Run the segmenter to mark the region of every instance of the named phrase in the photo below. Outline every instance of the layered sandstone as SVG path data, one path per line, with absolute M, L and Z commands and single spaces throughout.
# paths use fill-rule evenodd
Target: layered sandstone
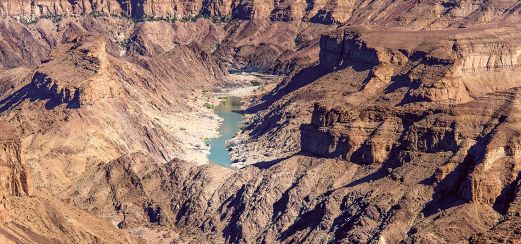
M 326 194 L 323 205 L 318 205 L 313 209 L 327 209 L 326 213 L 313 211 L 313 216 L 322 215 L 320 224 L 336 230 L 322 221 L 335 218 L 335 211 L 329 211 L 330 196 L 342 189 L 370 195 L 374 192 L 367 189 L 389 188 L 390 182 L 402 182 L 408 189 L 401 193 L 392 192 L 404 197 L 385 210 L 382 219 L 357 208 L 361 205 L 379 209 L 393 197 L 385 194 L 346 201 L 346 219 L 361 217 L 365 219 L 353 222 L 344 231 L 327 239 L 343 238 L 364 242 L 378 240 L 393 242 L 404 241 L 439 241 L 469 240 L 476 241 L 495 240 L 518 219 L 508 211 L 515 211 L 520 168 L 516 162 L 518 155 L 518 105 L 519 90 L 518 43 L 515 36 L 519 26 L 506 24 L 500 27 L 494 25 L 455 31 L 407 32 L 375 27 L 349 28 L 323 37 L 321 41 L 320 64 L 304 70 L 263 98 L 272 105 L 260 113 L 263 117 L 252 117 L 242 138 L 249 133 L 248 148 L 238 146 L 232 149 L 240 163 L 242 153 L 247 152 L 257 161 L 266 161 L 260 165 L 282 165 L 301 154 L 335 161 L 337 168 L 344 164 L 354 169 L 341 171 L 346 175 L 359 175 Z M 320 236 L 313 227 L 301 227 L 311 236 Z M 492 230 L 501 214 L 509 220 Z M 300 148 L 287 147 L 288 142 L 300 142 Z M 519 234 L 508 234 L 507 240 L 519 240 Z M 291 236 L 300 240 L 296 230 Z M 350 193 L 338 193 L 349 199 Z M 455 232 L 453 227 L 466 225 Z M 353 211 L 361 215 L 352 215 Z
M 0 130 L 2 133 L 0 136 L 0 142 L 2 149 L 0 152 L 0 160 L 2 180 L 1 181 L 0 193 L 5 196 L 24 196 L 31 195 L 33 190 L 32 180 L 32 176 L 26 163 L 22 161 L 21 154 L 21 145 L 20 138 L 15 128 L 6 124 L 0 124 Z
M 54 49 L 51 55 L 50 61 L 43 63 L 36 71 L 32 79 L 32 86 L 43 96 L 51 97 L 55 106 L 64 103 L 71 107 L 79 107 L 80 105 L 91 104 L 97 100 L 110 96 L 110 90 L 104 89 L 108 86 L 111 86 L 110 82 L 105 73 L 107 62 L 105 42 L 100 38 L 85 36 L 77 36 L 71 40 L 67 40 L 66 44 Z
M 89 243 L 113 241 L 131 243 L 137 243 L 138 239 L 130 238 L 106 222 L 80 210 L 72 208 L 41 189 L 33 190 L 32 174 L 26 161 L 22 159 L 22 145 L 19 131 L 14 127 L 0 122 L 0 193 L 2 197 L 0 201 L 0 242 L 5 243 L 22 243 L 63 242 L 82 242 Z
M 0 3 L 0 11 L 1 15 L 8 16 L 28 18 L 36 18 L 50 16 L 63 16 L 86 15 L 102 14 L 107 15 L 121 15 L 139 18 L 146 16 L 168 16 L 181 18 L 184 17 L 194 16 L 199 13 L 203 6 L 202 0 L 193 3 L 184 1 L 141 1 L 137 0 L 121 1 L 112 0 L 106 1 L 101 0 L 89 1 L 72 1 L 50 0 L 38 0 L 34 1 L 28 0 L 9 0 Z
M 92 23 L 92 19 L 87 18 L 81 21 L 64 20 L 60 29 L 43 29 L 41 22 L 33 30 L 25 27 L 25 31 L 40 33 L 39 26 L 53 44 L 49 58 L 36 67 L 21 68 L 3 73 L 3 82 L 12 82 L 10 86 L 2 86 L 0 112 L 3 118 L 17 125 L 27 146 L 23 150 L 37 177 L 36 185 L 52 188 L 55 193 L 64 189 L 96 162 L 108 162 L 128 153 L 142 151 L 150 154 L 153 158 L 168 161 L 176 157 L 195 163 L 205 163 L 208 148 L 203 141 L 205 137 L 211 136 L 218 124 L 217 115 L 208 114 L 204 98 L 195 98 L 200 92 L 223 83 L 223 70 L 209 54 L 211 43 L 198 43 L 188 39 L 185 44 L 172 40 L 171 46 L 165 45 L 155 49 L 152 37 L 140 39 L 141 33 L 120 32 L 118 25 L 109 29 L 100 22 Z M 136 37 L 135 46 L 120 45 L 118 36 L 126 33 L 126 38 Z M 210 22 L 202 22 L 201 26 L 207 25 L 208 32 L 201 31 L 201 36 L 215 35 Z M 199 122 L 186 119 L 192 116 L 199 117 Z M 21 122 L 29 118 L 39 118 L 27 123 Z M 180 24 L 177 29 L 189 28 Z M 193 93 L 181 92 L 193 89 Z M 110 23 L 128 24 L 116 21 Z M 35 41 L 45 42 L 41 38 Z M 142 54 L 134 50 L 139 48 Z M 186 143 L 180 144 L 181 139 Z
M 218 16 L 230 16 L 236 19 L 250 20 L 255 19 L 282 21 L 302 21 L 329 24 L 345 23 L 354 24 L 372 24 L 392 26 L 404 26 L 415 29 L 428 28 L 455 28 L 471 23 L 488 23 L 496 21 L 516 21 L 519 17 L 519 6 L 513 1 L 479 1 L 475 2 L 461 1 L 450 2 L 436 1 L 402 1 L 398 2 L 389 0 L 382 1 L 356 0 L 344 1 L 322 0 L 305 1 L 301 0 L 283 1 L 232 0 L 186 1 L 182 0 L 170 1 L 163 0 L 149 1 L 130 0 L 126 1 L 97 1 L 27 0 L 7 0 L 0 3 L 0 15 L 25 18 L 34 18 L 59 15 L 64 16 L 97 14 L 125 16 L 139 18 L 147 16 L 184 18 L 202 14 Z

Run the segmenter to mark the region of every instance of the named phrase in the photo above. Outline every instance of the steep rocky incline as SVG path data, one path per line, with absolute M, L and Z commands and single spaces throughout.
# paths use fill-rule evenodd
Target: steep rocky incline
M 146 223 L 156 226 L 161 225 L 176 229 L 175 223 L 197 221 L 182 215 L 185 210 L 201 217 L 207 208 L 205 202 L 212 198 L 213 191 L 231 174 L 231 170 L 210 164 L 198 167 L 194 164 L 175 159 L 167 164 L 159 163 L 154 159 L 140 152 L 136 152 L 123 156 L 104 165 L 100 165 L 85 173 L 77 186 L 72 186 L 69 190 L 68 198 L 74 205 L 82 207 L 99 216 L 103 216 L 108 218 L 119 227 L 130 229 L 141 226 Z
M 0 160 L 2 179 L 0 183 L 1 187 L 0 191 L 3 196 L 24 196 L 31 195 L 33 190 L 31 175 L 27 166 L 21 159 L 21 141 L 14 128 L 6 124 L 0 123 L 0 130 L 2 133 L 0 136 L 0 146 L 1 144 Z
M 376 102 L 378 106 L 401 106 L 419 104 L 423 106 L 430 103 L 449 106 L 469 102 L 486 94 L 517 87 L 519 83 L 518 73 L 519 43 L 516 38 L 518 25 L 506 25 L 502 27 L 492 25 L 487 27 L 478 27 L 461 30 L 418 32 L 405 32 L 394 29 L 374 27 L 355 27 L 339 29 L 332 34 L 323 36 L 320 42 L 320 64 L 304 69 L 262 99 L 251 111 L 261 110 L 258 114 L 251 119 L 244 132 L 236 140 L 237 147 L 232 151 L 238 161 L 244 163 L 275 159 L 279 155 L 290 155 L 298 152 L 301 148 L 287 145 L 300 145 L 299 131 L 300 121 L 310 121 L 313 102 L 322 102 L 331 108 L 337 105 L 345 107 L 341 110 L 349 111 Z M 340 119 L 350 123 L 353 118 L 347 117 Z M 248 151 L 249 159 L 240 157 Z M 248 147 L 239 146 L 247 141 Z M 360 136 L 360 140 L 364 140 L 365 136 Z
M 85 170 L 102 162 L 108 162 L 130 152 L 139 151 L 147 152 L 153 157 L 166 161 L 177 157 L 196 163 L 206 163 L 204 138 L 214 133 L 218 122 L 216 115 L 208 114 L 208 109 L 204 107 L 205 100 L 192 100 L 193 94 L 183 91 L 207 90 L 224 83 L 224 74 L 222 68 L 207 51 L 203 44 L 192 42 L 175 44 L 175 48 L 156 49 L 142 54 L 136 53 L 117 43 L 117 35 L 106 30 L 100 20 L 98 24 L 90 24 L 91 18 L 79 20 L 65 20 L 58 29 L 42 29 L 47 37 L 58 37 L 48 58 L 36 67 L 21 67 L 3 72 L 2 81 L 11 83 L 2 87 L 0 110 L 2 119 L 16 125 L 23 133 L 22 137 L 27 146 L 24 150 L 25 157 L 34 170 L 37 185 L 58 192 L 72 184 Z M 141 46 L 145 51 L 152 44 L 145 40 Z M 199 119 L 188 122 L 187 117 Z M 130 37 L 134 33 L 126 33 Z M 118 27 L 112 29 L 117 32 Z
M 118 1 L 114 0 L 74 1 L 50 0 L 5 0 L 0 3 L 0 15 L 28 18 L 40 17 L 54 15 L 79 15 L 98 14 L 131 16 L 135 18 L 140 18 L 146 16 L 183 18 L 203 14 L 218 16 L 230 16 L 235 19 L 251 20 L 255 19 L 281 21 L 302 21 L 329 24 L 339 23 L 362 24 L 373 24 L 393 26 L 405 26 L 416 29 L 427 28 L 453 28 L 463 25 L 475 23 L 487 23 L 497 21 L 518 21 L 521 6 L 515 1 L 496 0 L 488 1 L 443 1 L 439 0 L 417 1 L 412 0 L 402 1 L 385 0 L 381 1 L 359 0 L 337 1 L 296 0 L 288 1 L 229 0 L 223 1 L 211 0 L 205 1 L 201 0 L 193 1 L 177 0 L 173 1 L 161 0 L 148 1 L 138 0 Z
M 22 156 L 22 145 L 19 132 L 13 127 L 0 122 L 0 193 L 2 197 L 0 201 L 0 242 L 5 243 L 20 243 L 83 242 L 102 242 L 106 243 L 112 241 L 132 243 L 137 243 L 139 240 L 127 236 L 108 223 L 81 210 L 75 209 L 56 199 L 40 189 L 33 190 L 32 173 Z
M 31 85 L 38 91 L 35 92 L 45 97 L 51 97 L 53 105 L 58 105 L 66 102 L 69 107 L 78 107 L 81 105 L 92 104 L 93 102 L 109 95 L 100 90 L 106 87 L 98 84 L 94 80 L 100 80 L 107 79 L 105 73 L 106 66 L 108 61 L 106 56 L 105 47 L 106 43 L 99 38 L 86 36 L 78 36 L 53 50 L 50 60 L 48 60 L 37 69 L 33 76 Z
M 2 54 L 0 57 L 0 69 L 7 69 L 14 68 L 25 65 L 35 65 L 48 58 L 48 52 L 51 48 L 44 43 L 37 41 L 33 34 L 16 21 L 5 19 L 0 19 L 0 35 L 1 39 L 0 44 L 0 49 L 2 50 Z
M 241 165 L 265 160 L 257 166 L 274 164 L 278 167 L 305 155 L 333 160 L 338 167 L 345 164 L 351 169 L 340 170 L 350 176 L 339 189 L 324 191 L 323 200 L 329 203 L 336 192 L 347 198 L 352 190 L 364 196 L 341 204 L 346 211 L 346 220 L 355 221 L 333 238 L 346 238 L 363 242 L 381 240 L 395 242 L 403 240 L 440 242 L 469 239 L 474 242 L 497 240 L 503 236 L 509 240 L 520 240 L 519 234 L 506 232 L 517 220 L 517 196 L 520 168 L 517 162 L 518 155 L 519 51 L 517 33 L 520 27 L 516 25 L 491 26 L 454 31 L 404 32 L 399 30 L 373 27 L 352 27 L 324 36 L 321 41 L 320 64 L 302 71 L 282 84 L 257 105 L 262 111 L 249 121 L 245 131 L 236 139 L 232 153 Z M 311 216 L 322 216 L 318 225 L 330 230 L 340 228 L 325 224 L 326 219 L 339 219 L 343 214 L 328 212 L 324 215 L 315 212 L 303 218 L 302 223 L 310 222 Z M 361 206 L 383 210 L 384 215 L 375 215 L 352 208 Z M 316 227 L 298 225 L 306 234 L 315 238 Z M 377 193 L 381 188 L 394 189 L 391 193 Z M 392 187 L 394 181 L 406 188 Z M 249 143 L 247 147 L 241 146 L 241 141 Z M 471 216 L 480 216 L 479 222 Z M 369 220 L 352 220 L 361 217 Z M 393 200 L 398 195 L 405 198 Z M 298 143 L 299 147 L 288 146 Z

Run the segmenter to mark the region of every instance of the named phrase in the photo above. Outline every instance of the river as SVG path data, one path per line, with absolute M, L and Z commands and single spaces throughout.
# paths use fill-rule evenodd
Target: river
M 232 162 L 228 149 L 226 145 L 226 141 L 234 137 L 235 134 L 240 131 L 240 123 L 244 121 L 244 117 L 241 113 L 237 112 L 241 109 L 242 101 L 240 97 L 231 96 L 224 99 L 221 102 L 215 109 L 215 111 L 223 120 L 219 128 L 220 135 L 218 137 L 210 139 L 208 143 L 210 146 L 210 153 L 208 157 L 211 162 L 224 166 L 229 166 Z

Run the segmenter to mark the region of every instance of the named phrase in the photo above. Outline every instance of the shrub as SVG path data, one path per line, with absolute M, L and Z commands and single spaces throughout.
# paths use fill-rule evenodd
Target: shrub
M 90 16 L 94 18 L 97 18 L 102 16 L 103 14 L 101 12 L 97 11 L 92 11 L 89 13 L 89 17 Z
M 214 109 L 214 105 L 207 103 L 205 103 L 204 106 L 205 107 L 208 109 L 212 109 L 213 110 Z
M 253 86 L 260 86 L 261 84 L 259 81 L 255 80 L 254 81 L 250 81 L 250 84 Z

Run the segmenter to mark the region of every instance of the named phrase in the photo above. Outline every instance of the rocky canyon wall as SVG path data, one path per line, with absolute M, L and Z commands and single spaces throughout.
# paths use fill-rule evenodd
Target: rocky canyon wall
M 72 1 L 60 0 L 5 0 L 0 3 L 0 15 L 30 18 L 53 15 L 88 15 L 92 13 L 97 14 L 130 16 L 136 18 L 145 16 L 185 18 L 201 14 L 224 16 L 229 16 L 235 19 L 258 19 L 278 21 L 302 21 L 327 24 L 341 23 L 360 24 L 372 24 L 392 26 L 406 26 L 413 29 L 430 28 L 455 28 L 463 25 L 475 23 L 485 23 L 502 20 L 514 21 L 519 18 L 519 6 L 514 2 L 507 2 L 498 0 L 490 1 L 454 1 L 448 2 L 431 0 L 427 1 L 398 1 L 386 0 L 382 1 L 356 0 L 337 1 L 333 0 L 313 0 L 309 1 L 301 0 L 282 1 L 278 0 L 263 1 L 255 0 L 198 0 L 194 1 L 178 0 L 173 1 L 161 0 L 125 0 L 121 1 L 111 0 L 76 0 Z
M 33 190 L 31 175 L 27 166 L 22 160 L 21 155 L 21 141 L 14 128 L 6 124 L 0 123 L 0 130 L 2 133 L 0 136 L 0 194 L 10 196 L 24 196 L 31 195 Z
M 133 243 L 139 240 L 130 238 L 105 221 L 80 210 L 71 207 L 58 200 L 41 189 L 35 191 L 33 186 L 32 173 L 24 159 L 20 135 L 15 128 L 5 123 L 0 123 L 0 239 L 1 243 L 23 243 L 86 242 L 90 243 L 103 242 Z
M 420 35 L 409 33 L 399 36 L 381 30 L 373 35 L 367 29 L 337 33 L 322 38 L 321 45 L 321 67 L 339 73 L 347 69 L 368 69 L 368 75 L 357 89 L 344 94 L 340 99 L 314 104 L 311 123 L 301 126 L 301 148 L 303 152 L 326 158 L 336 158 L 362 165 L 386 165 L 388 172 L 392 174 L 394 165 L 405 165 L 425 160 L 442 164 L 432 178 L 439 185 L 435 190 L 442 198 L 432 202 L 427 207 L 438 206 L 456 201 L 485 204 L 493 208 L 500 213 L 505 213 L 510 207 L 519 179 L 520 166 L 515 162 L 519 157 L 519 129 L 517 125 L 519 97 L 519 42 L 509 38 L 517 31 L 515 26 L 496 29 L 500 38 L 470 31 L 454 36 L 449 33 L 425 32 Z M 408 43 L 402 46 L 397 43 Z M 448 159 L 441 155 L 449 155 Z

